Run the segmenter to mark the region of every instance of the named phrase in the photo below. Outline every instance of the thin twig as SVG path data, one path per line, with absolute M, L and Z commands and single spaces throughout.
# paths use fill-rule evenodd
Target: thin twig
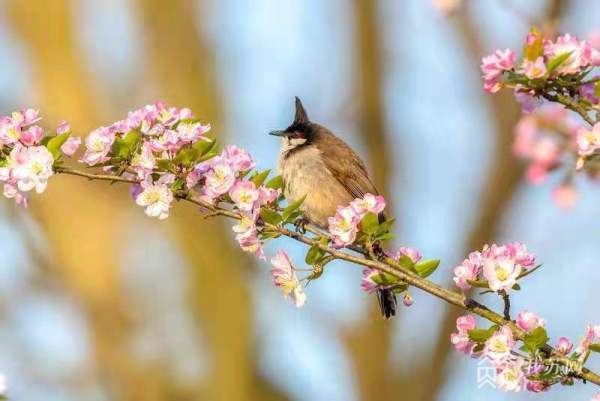
M 500 293 L 502 297 L 504 303 L 504 307 L 503 311 L 504 319 L 508 321 L 511 321 L 510 310 L 511 307 L 510 300 L 508 292 L 503 290 Z
M 579 104 L 568 97 L 564 95 L 560 94 L 556 94 L 556 95 L 544 92 L 542 95 L 545 98 L 550 101 L 559 103 L 563 105 L 567 108 L 579 114 L 590 126 L 594 126 L 594 119 L 590 118 L 586 110 Z

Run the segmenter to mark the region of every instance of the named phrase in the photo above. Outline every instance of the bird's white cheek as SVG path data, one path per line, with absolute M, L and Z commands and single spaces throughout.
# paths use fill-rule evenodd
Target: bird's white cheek
M 294 138 L 290 139 L 290 144 L 294 147 L 300 146 L 306 142 L 306 139 L 304 138 Z
M 285 152 L 295 148 L 305 143 L 306 142 L 306 138 L 292 138 L 284 137 L 282 140 L 282 151 Z

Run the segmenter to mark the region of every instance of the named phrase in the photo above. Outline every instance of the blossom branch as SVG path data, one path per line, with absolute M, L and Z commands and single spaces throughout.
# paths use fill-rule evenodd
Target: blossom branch
M 514 324 L 510 318 L 510 301 L 507 291 L 501 293 L 505 306 L 503 316 L 491 310 L 478 302 L 459 293 L 445 288 L 419 276 L 388 257 L 384 261 L 380 261 L 373 253 L 361 248 L 353 248 L 361 253 L 370 255 L 370 259 L 356 256 L 324 244 L 318 240 L 278 225 L 263 223 L 264 227 L 270 230 L 309 246 L 317 247 L 328 255 L 326 263 L 334 259 L 342 260 L 385 273 L 459 308 L 475 314 L 493 323 L 510 328 L 517 340 L 525 338 L 526 333 Z M 600 386 L 600 376 L 577 364 L 560 354 L 548 345 L 544 350 L 552 357 L 551 361 L 579 372 L 576 377 Z M 213 215 L 223 216 L 235 220 L 241 220 L 245 217 L 240 213 L 235 212 L 199 199 L 195 199 L 185 192 L 174 195 L 179 199 L 187 201 L 209 211 Z M 66 167 L 60 167 L 55 171 L 58 173 L 83 177 L 92 180 L 131 183 L 139 183 L 139 180 L 108 175 L 89 173 Z M 322 235 L 317 229 L 311 227 L 310 231 L 315 234 Z
M 282 204 L 284 183 L 281 177 L 269 178 L 269 171 L 254 171 L 255 162 L 248 153 L 232 145 L 219 152 L 215 140 L 205 135 L 210 128 L 192 117 L 190 110 L 171 108 L 158 103 L 130 113 L 127 119 L 93 131 L 85 139 L 86 150 L 80 161 L 90 167 L 102 167 L 104 173 L 84 171 L 63 165 L 63 157 L 72 157 L 81 142 L 81 138 L 71 137 L 69 127 L 62 124 L 53 136 L 34 123 L 40 120 L 36 111 L 26 110 L 0 119 L 0 181 L 4 181 L 4 195 L 22 204 L 27 204 L 27 195 L 33 190 L 41 194 L 45 189 L 49 178 L 56 174 L 70 175 L 88 179 L 130 184 L 133 198 L 148 216 L 164 219 L 168 217 L 173 200 L 183 200 L 199 206 L 205 217 L 221 216 L 234 220 L 235 238 L 243 250 L 266 260 L 263 244 L 282 235 L 309 246 L 304 262 L 313 269 L 296 269 L 288 255 L 280 249 L 271 260 L 274 283 L 300 308 L 307 299 L 302 284 L 319 278 L 325 266 L 333 260 L 343 260 L 363 268 L 362 289 L 368 292 L 385 289 L 403 297 L 404 306 L 414 303 L 408 289 L 412 286 L 491 322 L 492 326 L 486 329 L 476 328 L 473 315 L 458 318 L 457 325 L 458 333 L 452 333 L 451 340 L 456 348 L 476 356 L 482 353 L 497 367 L 503 388 L 515 390 L 525 386 L 532 391 L 541 391 L 558 382 L 566 384 L 576 378 L 600 385 L 600 376 L 583 367 L 590 351 L 600 350 L 600 326 L 589 327 L 583 340 L 571 356 L 569 347 L 563 344 L 555 349 L 549 346 L 543 319 L 523 310 L 513 322 L 510 317 L 509 290 L 520 289 L 519 281 L 539 268 L 523 243 L 492 245 L 471 253 L 454 271 L 454 281 L 463 291 L 475 286 L 501 295 L 505 302 L 504 314 L 497 313 L 462 293 L 445 288 L 427 279 L 439 266 L 439 260 L 421 260 L 421 254 L 415 249 L 401 247 L 396 253 L 383 250 L 380 243 L 390 238 L 394 219 L 379 222 L 379 216 L 386 207 L 384 197 L 366 194 L 347 205 L 340 205 L 335 215 L 329 218 L 327 231 L 309 225 L 301 226 L 303 199 Z M 568 369 L 564 372 L 543 372 L 535 366 L 555 363 Z M 515 354 L 516 341 L 522 342 L 528 358 Z M 310 273 L 300 280 L 298 273 Z

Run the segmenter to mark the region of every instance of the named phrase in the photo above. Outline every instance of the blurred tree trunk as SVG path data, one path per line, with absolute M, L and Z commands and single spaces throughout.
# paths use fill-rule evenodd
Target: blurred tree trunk
M 46 236 L 52 251 L 51 271 L 80 301 L 89 321 L 92 345 L 100 382 L 106 385 L 111 399 L 152 401 L 164 399 L 162 370 L 147 364 L 143 366 L 135 363 L 129 356 L 128 323 L 118 277 L 118 256 L 120 215 L 123 205 L 119 199 L 126 199 L 125 192 L 67 177 L 53 178 L 42 199 L 34 199 L 31 208 Z M 9 3 L 10 21 L 15 32 L 21 36 L 29 50 L 33 72 L 33 87 L 37 89 L 38 102 L 48 127 L 67 117 L 77 135 L 88 131 L 98 122 L 97 107 L 88 84 L 89 80 L 81 63 L 82 56 L 77 52 L 71 27 L 72 21 L 70 2 L 66 0 L 47 0 L 43 7 L 30 2 L 13 0 Z
M 252 400 L 282 400 L 287 398 L 279 393 L 257 373 L 257 354 L 254 349 L 255 344 L 252 300 L 248 285 L 249 275 L 252 271 L 253 261 L 233 244 L 231 230 L 220 220 L 203 220 L 197 208 L 181 205 L 171 214 L 172 232 L 189 260 L 192 291 L 191 304 L 198 318 L 198 324 L 208 342 L 207 347 L 212 364 L 208 377 L 205 382 L 204 399 L 219 401 Z M 224 143 L 219 93 L 216 76 L 214 55 L 198 27 L 198 14 L 195 2 L 184 0 L 138 0 L 139 10 L 143 18 L 143 27 L 149 54 L 148 67 L 152 83 L 156 85 L 152 92 L 170 104 L 189 107 L 203 120 L 212 124 L 220 143 Z
M 384 119 L 384 107 L 382 99 L 383 77 L 381 46 L 378 29 L 378 3 L 373 1 L 353 0 L 355 39 L 357 43 L 356 60 L 358 83 L 356 99 L 359 118 L 359 127 L 362 139 L 366 145 L 367 163 L 375 183 L 383 194 L 389 195 L 389 183 L 390 157 L 387 146 Z M 391 365 L 390 339 L 394 320 L 387 321 L 382 318 L 376 300 L 372 298 L 367 313 L 359 326 L 349 328 L 343 335 L 347 345 L 356 375 L 361 400 L 381 401 L 391 398 L 390 387 Z M 387 204 L 392 204 L 390 196 L 386 196 Z
M 494 131 L 495 145 L 492 149 L 494 158 L 480 195 L 478 218 L 466 241 L 465 256 L 469 252 L 480 248 L 487 243 L 493 242 L 497 236 L 504 216 L 517 190 L 522 182 L 523 172 L 522 165 L 516 161 L 512 151 L 513 134 L 514 128 L 521 114 L 519 106 L 510 91 L 503 91 L 493 96 L 485 96 L 489 100 Z M 397 389 L 404 391 L 410 389 L 410 399 L 417 399 L 425 401 L 435 401 L 448 378 L 447 361 L 449 353 L 453 350 L 449 341 L 449 334 L 454 331 L 456 318 L 463 312 L 453 308 L 447 310 L 439 329 L 439 336 L 434 346 L 430 362 L 416 369 L 404 379 L 403 385 Z M 479 65 L 481 58 L 485 53 L 479 40 L 480 35 L 465 4 L 457 14 L 455 24 L 464 45 L 469 51 L 473 65 Z M 543 30 L 550 36 L 556 31 L 560 18 L 568 5 L 568 1 L 558 0 L 551 0 L 546 7 Z M 423 382 L 422 377 L 428 378 Z

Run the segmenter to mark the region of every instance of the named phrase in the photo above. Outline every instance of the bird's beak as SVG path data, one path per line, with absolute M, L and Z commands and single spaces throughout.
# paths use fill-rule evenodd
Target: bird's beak
M 284 137 L 288 135 L 289 134 L 285 131 L 281 130 L 275 130 L 277 131 L 272 131 L 268 134 L 271 135 L 275 136 Z

